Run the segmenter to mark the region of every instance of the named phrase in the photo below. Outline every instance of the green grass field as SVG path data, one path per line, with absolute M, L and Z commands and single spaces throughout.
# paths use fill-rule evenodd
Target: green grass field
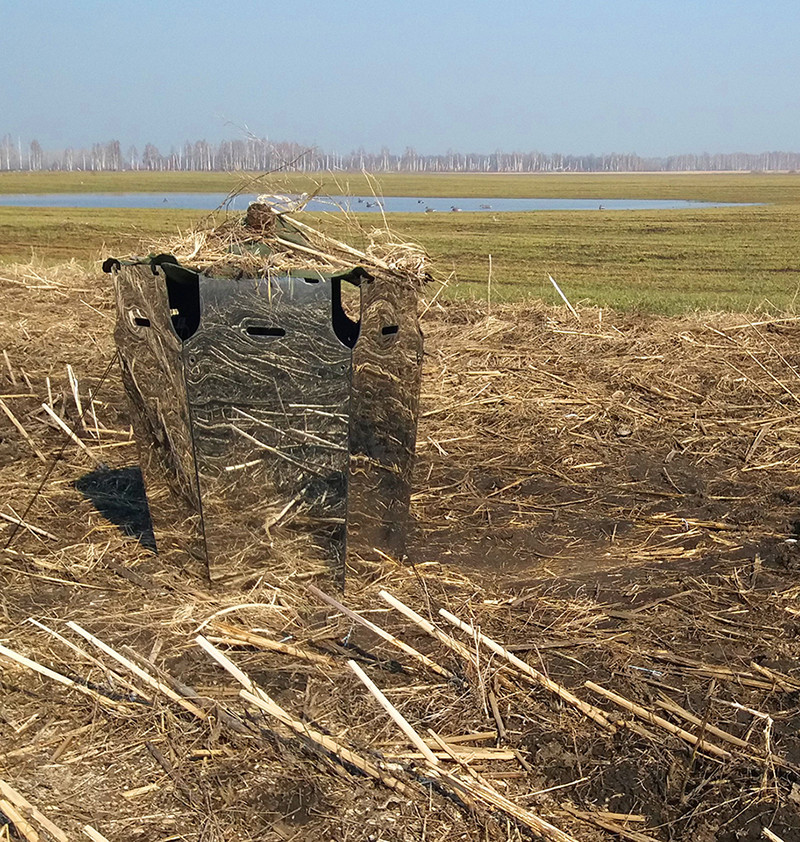
M 459 279 L 449 294 L 460 297 L 487 297 L 488 255 L 493 257 L 492 300 L 512 301 L 529 294 L 554 302 L 558 301 L 546 275 L 554 276 L 572 302 L 578 301 L 617 308 L 673 313 L 695 310 L 789 310 L 800 291 L 800 208 L 760 208 L 657 212 L 578 212 L 511 214 L 428 218 L 408 217 L 402 220 L 402 231 L 423 244 L 436 259 L 441 270 L 452 269 Z
M 743 202 L 800 203 L 800 174 L 723 173 L 719 174 L 678 173 L 648 174 L 385 174 L 369 178 L 359 173 L 316 174 L 312 176 L 279 173 L 262 177 L 252 173 L 141 172 L 0 172 L 0 193 L 129 192 L 239 192 L 310 191 L 319 186 L 328 194 L 368 195 L 374 190 L 386 196 L 409 196 L 543 198 L 569 197 L 586 198 L 678 199 Z
M 450 297 L 486 298 L 489 254 L 493 257 L 492 301 L 512 301 L 531 296 L 558 301 L 546 276 L 552 273 L 572 302 L 584 302 L 609 307 L 675 313 L 694 310 L 791 311 L 800 291 L 800 175 L 702 174 L 634 175 L 483 176 L 382 176 L 379 187 L 386 195 L 517 196 L 616 198 L 672 198 L 766 203 L 753 207 L 658 211 L 595 211 L 458 214 L 392 214 L 390 225 L 406 238 L 422 243 L 434 259 L 439 275 L 456 274 L 445 293 Z M 76 258 L 88 263 L 102 256 L 131 252 L 140 241 L 194 226 L 205 214 L 198 211 L 0 208 L 0 261 L 28 261 L 32 255 L 48 261 Z M 227 190 L 235 186 L 239 177 L 225 174 L 168 173 L 44 174 L 0 174 L 0 192 L 92 190 Z M 341 175 L 339 183 L 325 182 L 328 192 L 366 193 L 367 185 L 362 175 Z M 311 181 L 296 176 L 275 185 L 273 189 L 309 189 Z M 367 226 L 380 223 L 376 215 L 362 215 L 361 222 Z

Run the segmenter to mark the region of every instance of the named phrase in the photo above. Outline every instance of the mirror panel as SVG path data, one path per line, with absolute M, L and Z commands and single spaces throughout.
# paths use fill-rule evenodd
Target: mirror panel
M 351 399 L 350 476 L 348 499 L 348 550 L 363 557 L 374 557 L 376 549 L 398 559 L 402 558 L 408 538 L 411 483 L 415 449 L 422 365 L 423 341 L 417 318 L 417 293 L 414 287 L 395 278 L 377 278 L 362 286 L 362 317 L 360 334 L 353 353 L 353 386 Z
M 115 338 L 119 354 L 123 382 L 128 399 L 158 552 L 183 567 L 185 554 L 207 566 L 207 560 L 203 533 L 202 512 L 195 465 L 188 403 L 184 379 L 181 343 L 173 329 L 164 275 L 157 268 L 155 275 L 149 266 L 125 266 L 115 277 L 117 312 Z
M 282 558 L 289 561 L 299 553 L 323 560 L 339 580 L 344 572 L 351 352 L 335 335 L 332 325 L 330 282 L 291 277 L 231 281 L 200 277 L 200 328 L 184 343 L 183 356 L 211 574 Z
M 211 576 L 233 575 L 244 569 L 308 560 L 343 584 L 347 553 L 369 559 L 382 552 L 401 559 L 408 539 L 410 497 L 422 364 L 422 336 L 417 322 L 417 289 L 394 278 L 368 277 L 361 269 L 350 278 L 360 284 L 360 323 L 355 321 L 358 295 L 342 308 L 342 277 L 284 275 L 236 280 L 205 277 L 176 265 L 123 267 L 115 279 L 118 315 L 115 333 L 158 547 L 166 556 L 187 554 L 205 563 Z

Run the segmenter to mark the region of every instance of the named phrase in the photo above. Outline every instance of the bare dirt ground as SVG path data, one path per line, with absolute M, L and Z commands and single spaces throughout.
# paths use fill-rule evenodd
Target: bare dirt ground
M 800 321 L 726 315 L 664 319 L 583 310 L 579 324 L 565 311 L 530 305 L 481 310 L 474 305 L 433 306 L 424 317 L 426 356 L 410 566 L 391 561 L 352 570 L 343 603 L 427 654 L 427 667 L 308 593 L 303 558 L 291 569 L 269 566 L 210 584 L 193 570 L 167 567 L 154 552 L 122 391 L 113 360 L 113 310 L 107 276 L 87 277 L 76 265 L 47 270 L 32 265 L 3 268 L 0 379 L 0 542 L 9 545 L 0 555 L 0 784 L 1 840 L 29 833 L 10 814 L 8 785 L 72 839 L 86 838 L 87 825 L 110 840 L 398 840 L 519 839 L 538 832 L 562 839 L 756 840 L 766 827 L 786 842 L 800 841 L 800 583 L 800 473 Z M 418 755 L 346 663 L 355 659 L 422 736 L 440 735 L 459 762 L 440 749 L 435 769 Z M 239 696 L 241 685 L 194 642 L 199 630 L 288 713 L 284 721 Z M 516 653 L 528 666 L 513 665 L 439 616 L 443 607 Z M 394 594 L 458 642 L 444 644 L 384 603 L 380 589 Z M 314 731 L 366 757 L 372 776 L 320 747 Z M 80 628 L 145 670 L 149 684 L 80 632 Z M 82 431 L 66 366 L 72 366 L 82 406 L 97 392 Z M 24 806 L 16 805 L 42 839 L 60 838 Z M 78 434 L 84 448 L 65 436 L 41 404 L 46 403 Z M 536 816 L 569 836 L 541 828 Z M 34 670 L 51 669 L 72 685 Z

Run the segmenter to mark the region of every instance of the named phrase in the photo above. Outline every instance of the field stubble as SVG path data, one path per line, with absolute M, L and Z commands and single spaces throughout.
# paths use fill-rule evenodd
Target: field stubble
M 268 566 L 213 585 L 166 565 L 148 548 L 126 407 L 116 375 L 95 396 L 93 419 L 80 429 L 75 391 L 85 405 L 113 354 L 110 282 L 73 264 L 57 267 L 25 263 L 0 270 L 4 304 L 0 478 L 3 544 L 20 518 L 26 523 L 0 558 L 0 642 L 77 683 L 69 689 L 0 654 L 0 777 L 72 836 L 88 823 L 112 839 L 514 839 L 538 817 L 581 840 L 757 840 L 766 825 L 786 842 L 800 840 L 800 752 L 796 647 L 800 433 L 800 321 L 793 316 L 763 319 L 731 314 L 669 318 L 580 308 L 577 322 L 563 307 L 448 302 L 430 307 L 423 321 L 427 342 L 410 568 L 393 562 L 355 566 L 344 602 L 422 651 L 452 678 L 426 667 L 308 592 L 302 557 L 289 569 Z M 434 768 L 414 752 L 346 664 L 355 658 L 420 734 L 432 729 L 448 741 Z M 285 720 L 239 698 L 239 685 L 194 644 L 199 629 L 290 714 Z M 453 650 L 386 606 L 378 591 L 392 592 L 463 644 Z M 447 624 L 437 609 L 446 609 L 516 652 L 525 663 L 517 666 Z M 84 447 L 70 441 L 32 510 L 24 510 L 64 441 L 43 402 L 75 430 Z M 384 782 L 360 774 L 318 743 L 349 745 Z M 80 626 L 158 680 L 148 685 L 78 631 Z M 27 618 L 46 624 L 85 651 L 80 654 Z

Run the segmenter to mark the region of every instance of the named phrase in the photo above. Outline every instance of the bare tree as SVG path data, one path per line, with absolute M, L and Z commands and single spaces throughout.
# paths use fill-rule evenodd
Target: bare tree
M 30 171 L 37 171 L 42 169 L 44 158 L 44 154 L 41 146 L 38 141 L 35 139 L 31 141 L 29 151 L 29 165 L 28 167 Z

